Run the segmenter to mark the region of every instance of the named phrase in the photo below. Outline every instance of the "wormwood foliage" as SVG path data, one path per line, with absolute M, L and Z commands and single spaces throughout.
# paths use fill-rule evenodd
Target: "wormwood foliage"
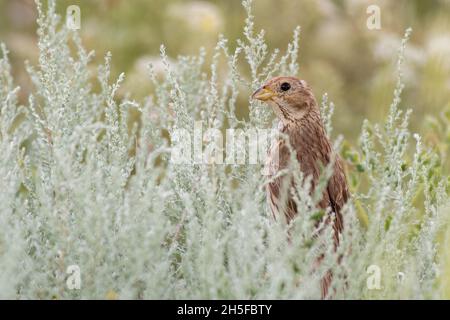
M 298 28 L 284 55 L 278 50 L 270 51 L 264 39 L 264 31 L 255 32 L 250 0 L 242 2 L 247 15 L 243 36 L 232 51 L 224 37 L 220 37 L 208 66 L 204 49 L 196 57 L 181 57 L 170 63 L 163 46 L 160 54 L 167 70 L 162 80 L 149 69 L 155 92 L 143 103 L 116 96 L 124 75 L 110 80 L 110 54 L 94 75 L 90 66 L 93 53 L 85 51 L 77 34 L 66 29 L 55 12 L 55 0 L 44 6 L 38 1 L 39 64 L 26 67 L 35 87 L 26 106 L 19 105 L 8 61 L 8 51 L 3 44 L 0 70 L 0 298 L 80 298 L 320 298 L 319 281 L 329 269 L 334 274 L 330 298 L 442 298 L 439 271 L 446 266 L 440 263 L 440 238 L 448 220 L 446 178 L 441 176 L 440 158 L 422 145 L 420 136 L 411 134 L 408 129 L 408 112 L 400 108 L 402 85 L 401 64 L 409 30 L 399 48 L 398 81 L 390 111 L 384 124 L 373 125 L 366 121 L 363 125 L 359 146 L 350 147 L 345 142 L 341 149 L 347 164 L 353 195 L 344 212 L 345 224 L 338 251 L 333 251 L 331 230 L 315 207 L 317 196 L 309 196 L 309 179 L 296 170 L 297 190 L 291 190 L 302 214 L 288 226 L 268 215 L 263 186 L 267 183 L 259 165 L 223 165 L 205 164 L 179 165 L 170 162 L 170 143 L 166 136 L 179 127 L 191 131 L 197 119 L 210 129 L 272 127 L 270 110 L 249 99 L 250 115 L 248 120 L 237 119 L 235 112 L 238 96 L 246 97 L 264 81 L 278 74 L 297 75 Z M 71 275 L 66 272 L 70 265 L 77 265 L 81 272 L 80 289 L 70 289 L 66 282 Z M 324 99 L 323 110 L 327 131 L 331 133 L 331 116 L 334 106 Z M 366 272 L 371 264 L 380 271 L 378 287 L 375 274 Z M 129 116 L 131 110 L 140 114 L 138 122 Z M 324 170 L 323 188 L 329 170 Z M 319 266 L 316 261 L 321 254 L 324 258 Z

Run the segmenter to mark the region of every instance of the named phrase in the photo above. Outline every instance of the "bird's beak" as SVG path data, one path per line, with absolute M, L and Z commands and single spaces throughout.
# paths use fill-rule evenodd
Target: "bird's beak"
M 252 99 L 257 99 L 262 101 L 266 101 L 270 99 L 277 94 L 271 90 L 264 87 L 262 87 L 258 89 L 251 95 Z

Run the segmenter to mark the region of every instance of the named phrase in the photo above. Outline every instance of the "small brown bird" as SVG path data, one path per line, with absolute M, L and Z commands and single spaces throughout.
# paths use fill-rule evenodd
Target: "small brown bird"
M 338 154 L 334 153 L 331 143 L 325 131 L 318 106 L 311 89 L 305 81 L 294 77 L 274 77 L 253 93 L 252 98 L 267 102 L 272 108 L 279 119 L 279 130 L 288 137 L 292 149 L 296 151 L 296 156 L 301 170 L 305 176 L 312 176 L 312 193 L 319 180 L 321 171 L 334 158 L 334 170 L 320 201 L 317 206 L 322 209 L 330 208 L 335 217 L 333 228 L 335 248 L 339 243 L 339 234 L 343 228 L 341 211 L 349 196 L 348 188 L 342 162 Z M 288 167 L 290 159 L 290 152 L 285 139 L 279 138 L 270 148 L 268 160 L 269 177 L 274 178 L 267 186 L 267 197 L 272 212 L 275 217 L 281 214 L 285 216 L 288 222 L 297 214 L 297 207 L 289 188 L 295 186 L 292 176 L 286 175 L 275 177 L 278 172 Z M 331 278 L 331 274 L 322 280 L 322 296 L 326 297 Z

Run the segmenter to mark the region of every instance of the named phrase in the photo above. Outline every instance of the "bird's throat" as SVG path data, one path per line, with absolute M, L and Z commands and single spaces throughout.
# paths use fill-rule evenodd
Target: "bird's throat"
M 306 115 L 307 111 L 308 110 L 299 110 L 295 112 L 292 112 L 289 108 L 282 105 L 274 101 L 273 100 L 270 104 L 273 110 L 280 121 L 285 125 L 290 125 L 299 121 Z

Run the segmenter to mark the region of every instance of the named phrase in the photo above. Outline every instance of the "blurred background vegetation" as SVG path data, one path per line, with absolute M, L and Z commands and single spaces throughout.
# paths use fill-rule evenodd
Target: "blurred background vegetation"
M 318 101 L 326 91 L 335 104 L 334 133 L 344 134 L 347 140 L 355 142 L 364 118 L 377 122 L 385 116 L 390 104 L 395 83 L 395 68 L 396 52 L 405 29 L 409 26 L 413 28 L 412 38 L 407 47 L 405 69 L 405 88 L 402 106 L 413 109 L 412 130 L 424 134 L 426 142 L 440 149 L 441 155 L 445 157 L 450 134 L 448 123 L 450 116 L 450 3 L 446 0 L 403 0 L 399 1 L 363 0 L 258 0 L 254 3 L 257 28 L 265 28 L 268 41 L 272 47 L 284 49 L 296 25 L 301 25 L 300 50 L 300 77 L 311 83 Z M 184 1 L 178 0 L 98 0 L 94 1 L 58 0 L 58 11 L 64 17 L 67 6 L 74 4 L 81 7 L 81 33 L 85 47 L 96 52 L 96 60 L 100 62 L 107 51 L 111 51 L 113 56 L 113 76 L 125 71 L 127 79 L 121 92 L 128 91 L 138 100 L 151 93 L 151 83 L 148 79 L 147 64 L 152 61 L 157 71 L 161 66 L 159 48 L 161 44 L 166 44 L 168 56 L 197 54 L 200 47 L 205 47 L 210 57 L 220 32 L 230 39 L 230 46 L 241 36 L 245 15 L 239 0 Z M 34 0 L 0 0 L 0 38 L 9 48 L 16 81 L 22 87 L 21 98 L 25 103 L 31 86 L 22 61 L 28 60 L 33 64 L 37 63 L 36 28 L 36 13 Z M 381 30 L 369 30 L 366 26 L 366 9 L 371 3 L 381 7 Z M 240 95 L 239 104 L 246 110 L 248 96 Z

